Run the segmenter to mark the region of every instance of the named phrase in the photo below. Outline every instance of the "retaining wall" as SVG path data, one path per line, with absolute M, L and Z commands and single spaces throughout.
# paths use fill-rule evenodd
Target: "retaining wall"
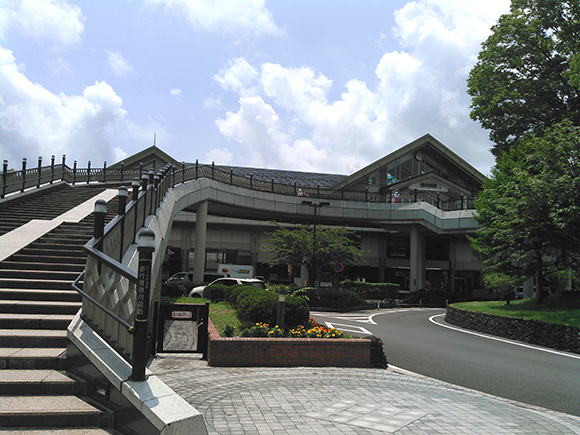
M 249 367 L 349 367 L 366 368 L 371 366 L 371 339 L 350 339 L 266 338 L 230 337 L 221 337 L 211 321 L 208 326 L 209 341 L 208 346 L 208 366 Z
M 536 345 L 580 354 L 580 328 L 572 326 L 554 324 L 530 320 L 520 319 L 503 316 L 474 312 L 449 306 L 445 318 L 447 323 L 463 328 Z

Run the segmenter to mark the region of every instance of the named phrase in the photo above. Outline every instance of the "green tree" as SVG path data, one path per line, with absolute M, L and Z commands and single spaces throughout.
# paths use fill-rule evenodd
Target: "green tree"
M 496 158 L 519 142 L 526 133 L 542 136 L 545 130 L 555 123 L 568 119 L 580 126 L 580 3 L 576 0 L 512 0 L 510 13 L 503 15 L 492 29 L 492 34 L 482 45 L 482 49 L 468 79 L 468 93 L 472 97 L 471 118 L 480 122 L 483 127 L 490 130 L 490 138 L 495 144 L 492 150 Z
M 306 225 L 299 225 L 294 228 L 286 228 L 275 222 L 277 228 L 271 235 L 264 248 L 264 252 L 273 253 L 275 257 L 268 263 L 272 266 L 277 265 L 306 265 L 310 277 L 314 277 L 317 271 L 330 271 L 335 262 L 340 262 L 346 265 L 358 263 L 362 258 L 363 254 L 360 248 L 360 237 L 350 230 L 343 226 L 339 227 L 328 227 L 317 224 L 315 233 L 314 228 Z
M 534 275 L 538 277 L 537 300 L 539 304 L 543 300 L 545 278 L 559 271 L 566 270 L 577 263 L 580 256 L 580 127 L 574 126 L 567 120 L 547 130 L 543 137 L 525 136 L 517 147 L 499 156 L 490 178 L 486 180 L 475 205 L 480 226 L 475 236 L 470 238 L 473 248 L 483 255 L 484 278 L 488 284 L 499 282 L 512 284 Z

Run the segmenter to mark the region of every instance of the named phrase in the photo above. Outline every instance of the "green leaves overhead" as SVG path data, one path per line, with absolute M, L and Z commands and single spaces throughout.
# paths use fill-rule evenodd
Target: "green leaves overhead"
M 471 71 L 468 80 L 468 93 L 472 97 L 471 118 L 480 122 L 483 127 L 490 130 L 490 139 L 496 144 L 492 150 L 496 157 L 515 146 L 527 132 L 541 137 L 549 126 L 568 118 L 574 125 L 580 125 L 580 15 L 580 3 L 576 0 L 565 1 L 555 0 L 512 0 L 511 13 L 502 16 L 492 30 L 492 35 L 484 42 L 476 64 Z

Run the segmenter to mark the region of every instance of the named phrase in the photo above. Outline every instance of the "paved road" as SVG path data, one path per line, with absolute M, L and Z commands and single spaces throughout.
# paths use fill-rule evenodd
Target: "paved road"
M 361 334 L 370 332 L 382 339 L 389 364 L 423 375 L 497 396 L 569 414 L 580 416 L 580 356 L 527 346 L 519 346 L 505 340 L 497 340 L 441 326 L 444 310 L 436 309 L 413 309 L 409 310 L 377 310 L 349 314 L 327 313 L 311 313 L 315 319 L 356 335 L 357 328 Z M 433 316 L 440 325 L 428 320 Z

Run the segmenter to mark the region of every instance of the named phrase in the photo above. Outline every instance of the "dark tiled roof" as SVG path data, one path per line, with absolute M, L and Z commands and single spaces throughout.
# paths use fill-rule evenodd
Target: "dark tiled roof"
M 249 178 L 252 174 L 255 181 L 271 182 L 273 178 L 275 183 L 291 185 L 295 182 L 297 186 L 310 187 L 315 187 L 327 188 L 338 183 L 347 177 L 344 175 L 319 173 L 269 169 L 251 168 L 219 165 L 215 165 L 215 169 L 229 174 L 231 169 L 235 175 Z

